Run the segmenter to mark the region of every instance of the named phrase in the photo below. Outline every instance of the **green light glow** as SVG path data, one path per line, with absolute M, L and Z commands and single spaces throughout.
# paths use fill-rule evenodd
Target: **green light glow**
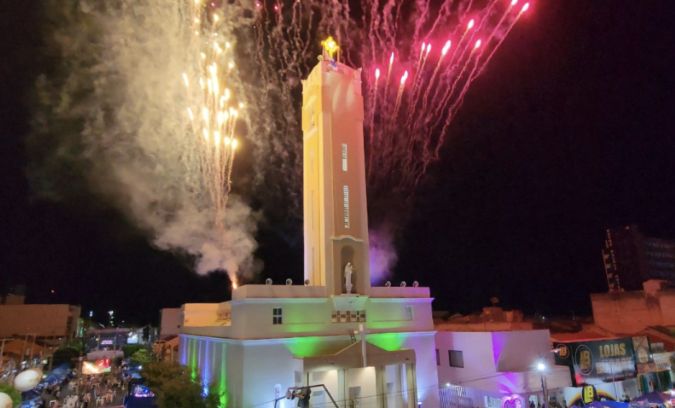
M 196 381 L 198 376 L 198 368 L 197 341 L 194 339 L 190 339 L 188 344 L 189 350 L 189 356 L 188 365 L 191 371 L 190 376 L 192 381 Z
M 226 361 L 226 346 L 222 343 L 221 348 L 222 352 L 220 358 L 221 362 L 220 367 L 220 374 L 218 380 L 219 404 L 220 402 L 219 408 L 226 408 L 228 404 L 227 380 Z
M 321 323 L 298 323 L 294 324 L 285 324 L 284 330 L 289 333 L 314 333 L 323 329 L 325 325 Z
M 392 321 L 379 321 L 369 322 L 367 326 L 368 329 L 387 329 L 404 328 L 410 322 L 403 322 L 396 320 Z
M 292 339 L 286 346 L 293 355 L 299 357 L 309 357 L 317 355 L 319 352 L 322 341 L 322 337 L 302 337 Z
M 370 343 L 387 351 L 393 351 L 400 350 L 403 346 L 408 335 L 403 333 L 383 333 L 381 334 L 373 334 L 367 335 L 367 341 Z

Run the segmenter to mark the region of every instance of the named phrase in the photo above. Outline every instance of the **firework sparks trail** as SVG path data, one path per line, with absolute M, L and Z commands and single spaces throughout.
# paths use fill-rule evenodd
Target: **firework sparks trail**
M 367 142 L 367 172 L 369 185 L 375 187 L 396 184 L 403 188 L 414 187 L 415 181 L 437 157 L 434 153 L 445 138 L 441 133 L 450 108 L 460 106 L 469 84 L 484 69 L 490 55 L 495 51 L 519 15 L 513 10 L 517 0 L 445 0 L 437 3 L 426 0 L 372 0 L 361 2 L 358 12 L 351 10 L 347 0 L 261 0 L 254 8 L 253 29 L 255 40 L 252 47 L 257 58 L 256 70 L 266 85 L 253 98 L 271 119 L 261 118 L 261 122 L 270 121 L 264 128 L 276 128 L 268 136 L 267 144 L 281 146 L 293 163 L 288 163 L 295 171 L 294 181 L 301 181 L 299 157 L 291 152 L 300 150 L 300 139 L 287 136 L 299 132 L 299 110 L 288 112 L 292 102 L 289 96 L 299 91 L 300 79 L 307 75 L 319 53 L 318 41 L 330 34 L 334 35 L 341 44 L 343 62 L 364 68 L 365 126 Z M 404 88 L 398 80 L 406 70 L 410 73 Z M 380 76 L 371 74 L 379 68 Z M 475 46 L 479 39 L 482 46 Z
M 216 228 L 222 230 L 227 203 L 232 185 L 231 174 L 238 142 L 235 137 L 235 125 L 239 116 L 239 110 L 244 107 L 244 102 L 237 102 L 230 87 L 232 80 L 230 75 L 235 67 L 231 41 L 222 35 L 223 15 L 200 0 L 193 0 L 189 8 L 190 33 L 192 46 L 188 48 L 199 55 L 182 75 L 182 79 L 188 103 L 187 114 L 190 124 L 190 135 L 198 146 L 202 176 L 205 181 L 214 212 L 214 223 Z
M 59 43 L 82 78 L 73 76 L 56 85 L 46 108 L 63 120 L 83 116 L 85 145 L 115 170 L 105 177 L 114 179 L 123 196 L 135 199 L 121 204 L 136 220 L 155 233 L 154 241 L 160 248 L 183 249 L 199 258 L 199 272 L 225 268 L 236 285 L 237 270 L 253 270 L 254 227 L 246 223 L 252 211 L 230 195 L 238 135 L 244 139 L 251 156 L 250 194 L 261 199 L 266 210 L 282 201 L 291 205 L 290 213 L 300 214 L 302 143 L 300 120 L 301 81 L 315 65 L 321 39 L 333 34 L 341 46 L 340 61 L 365 70 L 362 76 L 365 99 L 364 125 L 369 188 L 376 191 L 411 191 L 436 159 L 453 119 L 471 85 L 482 72 L 517 21 L 530 6 L 514 0 L 362 0 L 357 10 L 351 9 L 348 0 L 184 0 L 170 4 L 163 0 L 121 0 L 114 2 L 76 1 L 78 5 L 70 15 L 57 0 L 44 0 L 63 16 L 62 32 L 67 40 Z M 92 88 L 96 93 L 89 105 L 57 111 L 51 107 L 75 100 Z M 92 45 L 79 41 L 80 33 L 68 27 L 72 23 L 100 42 Z
M 42 121 L 31 136 L 37 140 L 50 140 L 52 151 L 69 151 L 61 160 L 72 169 L 80 162 L 97 163 L 93 167 L 80 169 L 90 180 L 105 181 L 84 185 L 116 207 L 151 238 L 156 247 L 192 255 L 196 272 L 203 274 L 216 270 L 226 271 L 234 285 L 239 278 L 254 274 L 260 265 L 254 259 L 256 215 L 240 194 L 231 195 L 237 137 L 242 137 L 254 147 L 266 141 L 252 133 L 247 110 L 246 86 L 240 79 L 238 41 L 232 21 L 241 21 L 241 10 L 223 7 L 223 0 L 184 0 L 173 2 L 162 0 L 122 0 L 111 2 L 74 1 L 68 8 L 60 0 L 45 0 L 42 5 L 54 19 L 45 38 L 47 46 L 54 51 L 56 69 L 43 72 L 35 89 L 45 97 L 35 102 L 35 110 Z M 82 127 L 56 132 L 64 122 L 82 122 Z M 48 166 L 35 160 L 34 166 L 44 166 L 46 175 L 54 172 Z M 67 99 L 68 103 L 57 110 L 52 107 Z M 76 150 L 69 146 L 73 141 L 84 148 Z
M 377 105 L 377 98 L 379 79 L 381 75 L 381 72 L 379 68 L 375 68 L 374 75 L 374 85 L 369 93 L 370 104 L 373 108 L 370 110 L 369 115 L 372 115 L 366 120 L 370 124 L 370 128 L 368 134 L 372 136 L 375 134 L 374 123 L 375 125 L 374 116 Z M 368 162 L 372 162 L 373 158 L 373 150 L 371 149 L 368 153 Z M 372 167 L 367 166 L 366 171 L 369 178 L 372 170 Z
M 491 60 L 496 51 L 503 42 L 511 30 L 512 30 L 520 16 L 529 9 L 529 3 L 525 3 L 516 17 L 496 45 L 485 59 L 484 63 L 479 68 L 478 64 L 474 64 L 474 67 L 469 75 L 464 87 L 460 93 L 460 97 L 447 109 L 447 113 L 443 125 L 441 133 L 441 137 L 444 137 L 451 123 L 452 118 L 461 104 L 468 89 L 473 82 L 480 74 L 480 70 L 483 70 Z M 519 0 L 512 0 L 511 6 L 515 6 Z M 438 145 L 435 152 L 436 156 L 439 154 Z M 439 145 L 442 145 L 443 141 L 442 139 Z
M 397 96 L 394 109 L 394 119 L 398 114 L 405 86 L 408 76 L 408 71 L 405 71 L 400 80 L 400 84 L 398 89 Z

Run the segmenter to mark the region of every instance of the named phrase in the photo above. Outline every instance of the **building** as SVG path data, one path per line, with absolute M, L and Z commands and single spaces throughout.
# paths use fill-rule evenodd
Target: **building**
M 627 227 L 606 230 L 605 244 L 602 253 L 608 284 L 609 291 L 614 292 L 625 290 L 640 290 L 644 281 L 654 279 L 663 280 L 671 284 L 675 284 L 675 241 L 661 239 L 646 236 L 640 232 L 637 226 L 632 225 Z
M 187 304 L 183 306 L 183 326 L 181 330 L 180 358 L 202 382 L 205 392 L 215 388 L 221 397 L 221 405 L 231 407 L 274 407 L 276 399 L 281 407 L 296 406 L 297 402 L 284 398 L 288 389 L 294 387 L 311 387 L 312 406 L 322 406 L 334 398 L 341 406 L 378 407 L 438 407 L 438 393 L 433 324 L 429 289 L 420 287 L 371 287 L 368 265 L 368 236 L 363 139 L 363 106 L 360 72 L 336 61 L 325 54 L 303 83 L 303 132 L 305 266 L 304 281 L 301 285 L 285 284 L 245 285 L 232 290 L 232 301 L 213 304 Z
M 164 339 L 169 337 L 176 336 L 180 333 L 180 329 L 182 320 L 181 308 L 164 308 L 160 310 L 160 329 L 159 338 Z
M 76 337 L 78 333 L 81 309 L 77 306 L 62 304 L 1 304 L 0 309 L 0 337 L 27 336 L 42 338 L 61 338 L 65 339 Z
M 565 397 L 569 404 L 587 403 L 584 387 L 593 387 L 592 393 L 601 398 L 616 400 L 631 399 L 643 394 L 655 391 L 666 391 L 673 387 L 669 363 L 665 367 L 661 357 L 669 358 L 653 346 L 647 336 L 634 336 L 559 342 L 554 342 L 556 364 L 569 367 L 573 386 L 565 390 Z
M 616 334 L 635 334 L 654 326 L 675 326 L 675 290 L 664 286 L 662 281 L 651 280 L 644 283 L 644 290 L 595 294 L 591 294 L 591 299 L 594 321 L 597 326 Z
M 477 331 L 446 331 L 442 325 L 437 325 L 436 344 L 436 358 L 442 407 L 471 407 L 500 408 L 507 406 L 529 407 L 531 401 L 536 406 L 542 405 L 545 400 L 544 392 L 550 400 L 558 401 L 562 406 L 564 389 L 571 384 L 568 370 L 554 365 L 549 330 Z

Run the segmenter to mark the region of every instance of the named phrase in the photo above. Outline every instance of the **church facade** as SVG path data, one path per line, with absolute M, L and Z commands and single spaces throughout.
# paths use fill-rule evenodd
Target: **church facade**
M 179 358 L 205 386 L 204 392 L 218 392 L 224 407 L 296 407 L 297 401 L 284 398 L 289 388 L 304 387 L 311 389 L 310 406 L 368 407 L 437 407 L 439 403 L 436 353 L 429 287 L 371 287 L 368 254 L 368 231 L 363 138 L 363 99 L 361 93 L 361 73 L 324 55 L 303 83 L 303 190 L 305 259 L 304 282 L 300 285 L 245 285 L 233 290 L 232 301 L 212 304 L 185 304 L 182 309 L 183 317 Z

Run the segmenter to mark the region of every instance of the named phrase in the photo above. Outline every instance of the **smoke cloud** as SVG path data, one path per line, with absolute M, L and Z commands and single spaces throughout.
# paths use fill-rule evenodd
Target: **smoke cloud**
M 220 231 L 214 227 L 215 212 L 209 200 L 208 183 L 202 176 L 197 147 L 189 132 L 180 80 L 182 71 L 200 55 L 191 46 L 184 25 L 184 11 L 179 3 L 162 0 L 122 0 L 112 2 L 47 0 L 44 5 L 47 24 L 45 73 L 39 77 L 36 86 L 33 132 L 27 143 L 33 159 L 29 174 L 37 193 L 67 200 L 71 184 L 79 180 L 103 199 L 115 205 L 152 235 L 154 244 L 160 248 L 185 252 L 195 256 L 197 273 L 225 269 L 234 283 L 238 276 L 249 277 L 262 267 L 252 256 L 258 245 L 254 239 L 260 215 L 250 209 L 242 197 L 230 196 Z
M 395 249 L 393 229 L 386 223 L 380 227 L 369 231 L 369 263 L 371 278 L 371 283 L 376 284 L 380 284 L 392 276 L 393 269 L 398 261 L 398 257 Z

